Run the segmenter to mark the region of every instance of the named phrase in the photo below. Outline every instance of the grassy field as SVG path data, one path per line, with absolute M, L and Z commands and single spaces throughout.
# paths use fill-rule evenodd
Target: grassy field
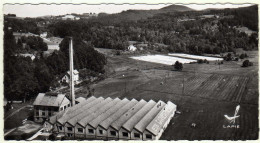
M 109 71 L 106 79 L 90 86 L 95 89 L 95 96 L 109 97 L 116 98 L 114 97 L 133 99 L 131 98 L 149 100 L 151 99 L 156 101 L 160 100 L 167 101 L 169 100 L 176 104 L 178 109 L 182 113 L 173 118 L 161 138 L 163 140 L 177 140 L 181 139 L 188 140 L 200 140 L 204 139 L 217 140 L 234 140 L 257 139 L 258 135 L 258 51 L 250 51 L 248 59 L 253 62 L 254 66 L 246 68 L 241 67 L 243 61 L 237 61 L 225 62 L 220 66 L 213 62 L 206 64 L 185 64 L 182 72 L 174 71 L 172 66 L 168 66 L 152 63 L 134 60 L 125 55 L 108 57 L 108 66 Z M 233 117 L 235 108 L 239 104 L 242 106 L 238 114 L 240 115 L 235 124 L 239 125 L 239 129 L 229 128 L 224 128 L 228 123 L 224 116 L 226 114 Z M 197 124 L 196 128 L 191 128 L 192 123 Z M 84 94 L 79 95 L 84 97 Z

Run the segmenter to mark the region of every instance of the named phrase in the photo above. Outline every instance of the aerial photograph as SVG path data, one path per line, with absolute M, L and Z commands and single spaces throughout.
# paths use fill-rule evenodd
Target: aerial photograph
M 160 4 L 76 4 L 18 4 L 4 3 L 3 8 L 2 18 L 3 24 L 3 112 L 3 141 L 65 141 L 69 140 L 82 141 L 120 141 L 135 140 L 139 141 L 156 140 L 176 141 L 181 140 L 226 140 L 236 141 L 259 140 L 259 126 L 258 47 L 258 4 L 178 4 L 174 3 Z

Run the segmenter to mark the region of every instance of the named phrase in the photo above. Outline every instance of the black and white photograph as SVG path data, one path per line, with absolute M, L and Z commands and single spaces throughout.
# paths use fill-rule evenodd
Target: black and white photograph
M 217 140 L 228 141 L 257 141 L 259 137 L 259 107 L 258 44 L 259 18 L 258 3 L 187 3 L 176 3 L 172 2 L 158 3 L 73 3 L 73 0 L 66 3 L 12 3 L 5 0 L 2 6 L 2 32 L 3 42 L 2 55 L 3 59 L 2 68 L 3 89 L 2 93 L 3 109 L 3 141 L 133 141 L 147 141 L 151 140 L 174 141 L 188 140 L 189 141 Z

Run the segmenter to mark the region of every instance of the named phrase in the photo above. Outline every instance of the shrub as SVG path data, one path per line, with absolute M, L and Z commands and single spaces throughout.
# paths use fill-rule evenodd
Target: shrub
M 198 62 L 196 63 L 202 64 L 204 62 L 202 61 L 204 60 L 200 59 L 196 61 Z
M 242 65 L 242 67 L 246 67 L 253 66 L 253 63 L 248 60 L 245 60 Z
M 176 70 L 180 70 L 180 72 L 183 68 L 182 62 L 181 64 L 179 61 L 176 61 L 174 65 L 173 65 Z

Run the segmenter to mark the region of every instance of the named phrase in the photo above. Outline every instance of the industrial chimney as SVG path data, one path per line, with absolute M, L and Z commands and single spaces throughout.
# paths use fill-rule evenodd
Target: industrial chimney
M 70 37 L 69 51 L 70 65 L 70 91 L 71 101 L 71 105 L 73 106 L 75 105 L 75 101 L 74 88 L 74 74 L 73 59 L 73 48 L 72 37 Z

